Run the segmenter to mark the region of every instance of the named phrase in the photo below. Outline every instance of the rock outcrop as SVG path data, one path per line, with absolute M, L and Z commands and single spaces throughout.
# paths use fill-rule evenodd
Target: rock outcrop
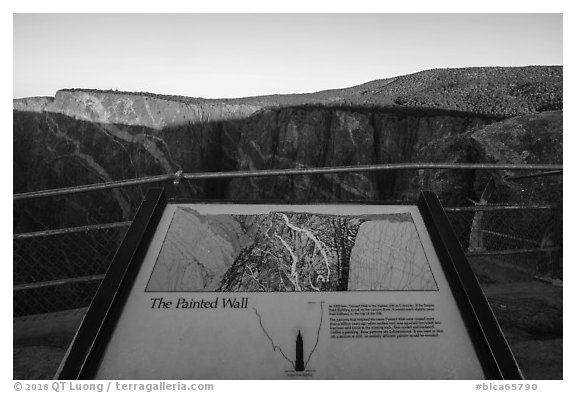
M 447 136 L 434 141 L 419 151 L 416 160 L 435 162 L 467 162 L 490 163 L 531 164 L 563 164 L 563 114 L 561 110 L 537 114 L 520 116 L 494 123 L 484 127 L 457 135 Z M 562 178 L 557 176 L 529 178 L 520 180 L 508 179 L 509 175 L 521 175 L 526 173 L 514 173 L 507 171 L 465 171 L 441 170 L 439 171 L 428 171 L 422 174 L 420 181 L 424 187 L 435 190 L 447 203 L 455 203 L 468 197 L 473 199 L 482 194 L 484 188 L 492 176 L 496 183 L 495 192 L 490 202 L 521 202 L 525 203 L 562 202 Z

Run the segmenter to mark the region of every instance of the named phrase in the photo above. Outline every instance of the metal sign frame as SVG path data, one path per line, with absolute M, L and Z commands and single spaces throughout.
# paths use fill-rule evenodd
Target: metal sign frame
M 148 191 L 91 304 L 56 375 L 57 379 L 91 379 L 96 375 L 104 352 L 122 312 L 123 308 L 137 276 L 161 216 L 168 203 L 163 188 L 153 188 Z M 522 374 L 503 334 L 445 214 L 437 197 L 432 191 L 422 191 L 417 206 L 429 234 L 443 270 L 485 375 L 489 379 L 523 379 Z M 189 203 L 271 203 L 271 201 L 209 201 L 185 200 Z M 353 201 L 357 204 L 391 204 L 381 201 Z

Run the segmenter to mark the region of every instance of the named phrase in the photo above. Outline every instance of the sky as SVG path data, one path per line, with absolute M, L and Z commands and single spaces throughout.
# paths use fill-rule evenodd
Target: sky
M 373 80 L 408 74 L 428 69 L 482 66 L 563 65 L 562 40 L 562 14 L 383 14 L 13 14 L 13 98 L 33 96 L 53 96 L 57 90 L 64 88 L 113 89 L 210 98 L 226 98 L 273 94 L 301 93 L 352 86 Z

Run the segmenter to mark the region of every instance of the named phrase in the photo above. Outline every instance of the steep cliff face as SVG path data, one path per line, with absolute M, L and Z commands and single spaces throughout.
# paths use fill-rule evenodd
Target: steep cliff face
M 454 135 L 493 122 L 495 118 L 436 111 L 417 112 L 393 109 L 335 108 L 308 106 L 267 110 L 247 120 L 240 137 L 237 153 L 238 168 L 243 170 L 358 165 L 381 163 L 411 162 L 418 151 L 430 141 L 442 135 Z M 411 199 L 417 191 L 410 185 L 410 178 L 404 171 L 377 174 L 364 173 L 266 178 L 240 179 L 231 181 L 227 191 L 228 197 L 244 199 L 279 199 L 308 201 L 312 200 L 373 199 Z
M 42 97 L 14 100 L 14 193 L 185 171 L 192 172 L 354 165 L 421 161 L 484 162 L 516 162 L 514 156 L 471 148 L 470 135 L 482 146 L 482 138 L 495 137 L 500 131 L 480 133 L 481 128 L 514 114 L 562 108 L 562 67 L 521 67 L 430 71 L 372 82 L 352 88 L 297 95 L 255 97 L 238 99 L 206 99 L 94 90 L 61 90 L 54 98 Z M 312 200 L 414 199 L 419 189 L 425 186 L 447 190 L 442 196 L 446 202 L 460 203 L 478 193 L 480 178 L 460 173 L 439 172 L 430 176 L 414 171 L 200 181 L 183 184 L 175 190 L 181 196 L 202 198 Z M 20 231 L 130 219 L 142 197 L 145 188 L 133 187 L 15 204 L 15 225 Z M 557 138 L 544 141 L 542 157 L 546 157 L 547 143 L 558 145 Z M 541 117 L 539 127 L 552 121 L 552 117 Z M 530 140 L 520 138 L 519 150 Z M 507 147 L 511 139 L 498 142 Z
M 26 98 L 17 99 L 13 100 L 13 110 L 23 111 L 36 112 L 40 113 L 50 108 L 54 100 L 54 97 L 30 97 Z
M 225 120 L 242 119 L 259 110 L 262 106 L 239 103 L 227 103 L 221 100 L 206 100 L 200 99 L 185 101 L 173 100 L 159 96 L 89 90 L 59 90 L 53 99 L 45 98 L 27 98 L 14 100 L 14 110 L 59 113 L 76 119 L 99 123 L 138 126 L 159 130 L 170 127 Z

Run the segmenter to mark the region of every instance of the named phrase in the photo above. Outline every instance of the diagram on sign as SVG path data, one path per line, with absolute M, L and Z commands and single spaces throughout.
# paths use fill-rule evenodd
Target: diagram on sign
M 254 311 L 259 321 L 259 324 L 263 333 L 269 342 L 269 346 L 266 348 L 271 348 L 273 352 L 277 352 L 290 366 L 293 371 L 300 372 L 307 371 L 309 363 L 318 346 L 320 339 L 320 335 L 323 323 L 324 315 L 324 301 L 317 302 L 310 302 L 310 304 L 319 304 L 319 322 L 314 337 L 311 338 L 315 340 L 313 346 L 307 355 L 305 354 L 304 343 L 304 338 L 300 328 L 295 338 L 295 346 L 294 356 L 291 355 L 289 348 L 284 348 L 273 339 L 274 333 L 267 330 L 264 323 L 263 318 L 257 308 L 253 308 Z
M 406 290 L 429 291 L 438 289 L 411 214 L 403 213 L 356 216 L 292 212 L 272 212 L 264 214 L 242 215 L 235 214 L 203 215 L 191 208 L 179 206 L 175 211 L 146 288 L 148 292 L 165 291 L 282 292 L 358 291 L 365 290 Z

